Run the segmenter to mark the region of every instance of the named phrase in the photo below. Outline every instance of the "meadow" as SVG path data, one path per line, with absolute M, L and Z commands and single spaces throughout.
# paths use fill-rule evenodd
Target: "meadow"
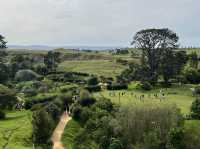
M 27 111 L 17 111 L 15 112 L 9 112 L 7 113 L 7 117 L 5 120 L 1 120 L 0 123 L 0 147 L 4 148 L 3 147 L 7 141 L 3 138 L 5 138 L 5 136 L 9 136 L 10 133 L 11 135 L 9 141 L 9 145 L 6 147 L 9 149 L 32 149 L 33 146 L 31 142 L 32 129 L 31 118 L 31 112 Z
M 144 91 L 132 88 L 131 85 L 130 85 L 128 90 L 114 91 L 110 91 L 106 90 L 98 93 L 93 94 L 98 97 L 102 96 L 111 99 L 114 103 L 122 105 L 129 105 L 134 104 L 146 106 L 152 105 L 157 106 L 164 106 L 176 104 L 178 108 L 180 108 L 182 113 L 185 114 L 189 114 L 191 105 L 195 98 L 192 93 L 191 88 L 195 87 L 193 86 L 195 85 L 184 85 L 178 86 L 180 85 L 174 85 L 170 88 L 156 88 L 150 91 Z M 161 89 L 163 94 L 164 92 L 164 99 L 162 96 L 160 92 Z M 140 96 L 144 96 L 145 97 L 140 100 Z M 158 97 L 155 97 L 156 93 Z
M 79 72 L 91 74 L 101 76 L 109 77 L 113 77 L 119 75 L 126 67 L 126 66 L 119 64 L 116 63 L 110 60 L 78 60 L 74 61 L 65 61 L 59 65 L 58 70 L 65 71 Z

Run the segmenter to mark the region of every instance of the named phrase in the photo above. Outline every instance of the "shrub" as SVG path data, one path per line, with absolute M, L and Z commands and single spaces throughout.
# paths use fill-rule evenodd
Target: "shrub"
M 116 63 L 122 64 L 123 65 L 127 65 L 128 63 L 128 61 L 126 60 L 124 60 L 120 58 L 118 58 L 117 60 L 116 58 Z
M 128 88 L 127 84 L 111 84 L 113 85 L 108 85 L 107 88 L 109 90 L 123 90 L 128 89 Z
M 130 142 L 128 143 L 134 145 L 138 143 L 143 143 L 145 142 L 141 141 L 146 139 L 146 143 L 151 146 L 150 142 L 153 141 L 155 146 L 153 147 L 157 146 L 157 141 L 161 141 L 159 145 L 165 146 L 168 142 L 167 143 L 168 137 L 168 135 L 171 129 L 174 128 L 182 127 L 182 124 L 183 120 L 179 109 L 176 108 L 176 106 L 160 107 L 159 106 L 153 107 L 146 107 L 146 108 L 135 106 L 131 106 L 127 107 L 123 107 L 116 115 L 116 117 L 122 130 L 123 134 L 126 139 L 128 135 L 128 137 Z M 159 148 L 165 148 L 160 146 Z M 147 135 L 146 138 L 143 136 Z M 150 139 L 152 138 L 153 140 Z
M 82 89 L 79 94 L 80 94 L 80 99 L 89 98 L 91 97 L 91 94 L 86 90 Z
M 169 141 L 171 146 L 174 146 L 172 147 L 176 149 L 180 149 L 184 148 L 184 142 L 183 144 L 184 140 L 184 132 L 183 128 L 174 128 L 170 130 L 169 135 Z
M 200 95 L 200 86 L 196 86 L 194 92 L 195 95 Z
M 18 81 L 28 81 L 37 80 L 41 78 L 38 74 L 31 70 L 20 70 L 16 73 L 15 78 L 15 80 Z
M 91 85 L 84 88 L 90 92 L 97 92 L 101 91 L 101 87 L 97 85 L 93 86 L 91 86 Z
M 93 77 L 89 78 L 87 85 L 88 83 L 88 86 L 94 86 L 98 85 L 99 82 L 97 77 Z
M 88 97 L 90 98 L 81 98 L 80 101 L 79 101 L 82 106 L 89 106 L 95 103 L 96 100 L 92 97 Z
M 85 106 L 89 106 L 95 103 L 95 100 L 87 90 L 81 90 L 80 93 L 80 97 L 79 101 L 80 105 Z
M 112 138 L 111 141 L 109 148 L 110 149 L 123 149 L 123 147 L 121 141 L 121 140 L 114 138 Z
M 30 87 L 24 86 L 21 91 L 23 93 L 27 95 L 28 96 L 33 96 L 37 95 L 37 90 L 32 87 Z
M 28 98 L 25 102 L 25 109 L 31 109 L 33 105 L 41 103 L 44 104 L 49 103 L 47 102 L 51 101 L 56 98 L 56 95 L 48 95 L 44 94 L 44 95 L 33 97 L 29 99 Z
M 53 120 L 57 122 L 59 119 L 62 111 L 61 108 L 60 108 L 52 102 L 50 103 L 47 105 L 46 104 L 45 110 L 50 114 L 53 119 Z
M 141 84 L 141 88 L 144 90 L 147 90 L 148 91 L 152 89 L 153 88 L 151 84 L 148 82 L 144 82 Z
M 191 117 L 194 119 L 200 119 L 200 98 L 198 98 L 192 103 L 191 110 Z
M 161 142 L 157 134 L 155 133 L 157 132 L 150 132 L 144 135 L 144 142 L 140 144 L 142 148 L 149 149 L 160 149 L 160 146 Z
M 102 98 L 98 100 L 97 101 L 95 104 L 95 106 L 107 111 L 110 112 L 114 109 L 114 105 L 113 104 L 110 100 L 105 98 Z
M 200 83 L 200 74 L 199 70 L 197 70 L 193 68 L 190 67 L 188 68 L 184 71 L 184 74 L 186 78 L 190 83 L 195 84 Z
M 72 97 L 73 99 L 72 92 L 68 92 L 67 94 L 62 94 L 58 97 L 59 98 L 57 99 L 62 101 L 62 102 L 63 107 L 62 105 L 63 109 L 67 108 L 68 110 L 69 106 L 73 103 Z
M 44 65 L 38 65 L 34 68 L 35 72 L 36 72 L 41 75 L 46 75 L 48 72 L 48 68 Z
M 6 116 L 5 111 L 4 113 L 1 109 L 0 112 L 0 120 L 5 119 Z
M 91 113 L 92 113 L 90 109 L 86 107 L 84 107 L 80 115 L 80 119 L 79 119 L 81 123 L 85 124 L 89 119 L 91 115 Z
M 17 103 L 17 99 L 15 95 L 16 93 L 7 87 L 3 85 L 0 84 L 0 109 L 10 109 Z
M 42 109 L 44 105 L 40 103 L 38 104 L 36 104 L 31 107 L 31 111 L 36 111 Z
M 37 144 L 46 144 L 50 138 L 53 131 L 55 125 L 53 120 L 49 114 L 43 109 L 42 110 L 36 111 L 33 113 L 33 118 L 32 122 L 33 128 L 33 142 Z
M 76 104 L 74 104 L 72 108 L 72 115 L 73 119 L 78 120 L 80 120 L 82 109 L 82 107 L 80 105 Z
M 133 82 L 128 85 L 128 90 L 130 90 L 141 89 L 142 88 L 142 84 L 139 82 Z

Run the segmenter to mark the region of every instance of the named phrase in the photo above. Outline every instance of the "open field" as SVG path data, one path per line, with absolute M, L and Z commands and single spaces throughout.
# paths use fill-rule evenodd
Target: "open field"
M 161 100 L 160 89 L 154 89 L 151 91 L 143 91 L 135 89 L 124 90 L 120 91 L 103 91 L 99 93 L 96 93 L 95 96 L 103 96 L 112 100 L 113 102 L 118 104 L 119 103 L 122 105 L 128 105 L 132 104 L 145 105 L 166 105 L 175 104 L 180 108 L 182 113 L 187 114 L 189 114 L 191 104 L 195 98 L 195 97 L 192 96 L 192 92 L 190 90 L 191 87 L 194 87 L 191 85 L 179 86 L 177 85 L 167 89 L 163 89 L 163 93 L 165 94 L 165 97 L 162 99 Z M 139 97 L 143 95 L 144 95 L 144 99 L 142 100 L 141 101 Z M 160 97 L 154 97 L 154 94 L 156 94 Z M 126 93 L 122 96 L 122 92 Z M 119 96 L 120 94 L 120 98 Z
M 13 132 L 11 138 L 9 142 L 8 149 L 32 149 L 31 136 L 32 132 L 31 117 L 31 113 L 26 111 L 21 111 L 23 112 L 9 112 L 7 113 L 7 117 L 5 120 L 1 120 L 0 123 L 0 147 L 1 147 L 6 143 L 2 136 L 5 132 L 7 136 L 13 129 Z
M 87 61 L 66 61 L 60 64 L 58 70 L 65 71 L 81 72 L 86 73 L 92 74 L 100 76 L 111 77 L 113 77 L 120 74 L 120 73 L 127 67 L 108 60 L 95 60 L 89 61 L 89 60 Z

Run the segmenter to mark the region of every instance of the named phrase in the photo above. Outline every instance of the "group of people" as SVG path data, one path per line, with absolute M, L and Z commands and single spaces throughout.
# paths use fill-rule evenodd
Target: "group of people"
M 134 98 L 144 102 L 145 97 L 147 99 L 159 99 L 160 101 L 164 101 L 166 99 L 166 95 L 162 89 L 157 93 L 149 94 L 139 94 L 141 95 L 136 94 L 133 92 L 123 92 L 125 91 L 121 92 L 116 92 L 112 91 L 114 92 L 109 92 L 109 96 L 112 97 L 122 97 L 128 95 L 126 94 L 130 94 L 131 97 L 135 97 Z

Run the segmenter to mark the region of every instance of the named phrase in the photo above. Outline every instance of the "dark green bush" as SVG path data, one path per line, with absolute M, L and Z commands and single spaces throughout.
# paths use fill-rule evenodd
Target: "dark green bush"
M 170 130 L 169 135 L 169 141 L 171 146 L 173 146 L 173 148 L 178 149 L 183 149 L 184 147 L 184 132 L 183 128 L 174 128 Z
M 91 97 L 87 98 L 81 98 L 80 101 L 79 101 L 82 106 L 89 106 L 95 103 L 96 99 L 95 101 L 95 98 Z
M 91 85 L 84 88 L 90 92 L 97 92 L 101 91 L 101 87 L 97 85 L 93 86 L 91 86 Z
M 110 100 L 105 98 L 102 98 L 98 100 L 97 101 L 94 106 L 99 107 L 99 108 L 107 111 L 110 112 L 114 109 L 114 105 L 113 104 Z
M 88 84 L 87 82 L 88 86 L 94 86 L 98 85 L 99 81 L 98 82 L 98 78 L 93 76 L 94 77 L 92 77 L 88 79 Z
M 113 85 L 108 85 L 107 88 L 109 90 L 123 90 L 128 89 L 128 85 L 126 84 L 111 84 Z
M 23 81 L 21 82 L 25 81 L 29 81 L 36 80 L 42 79 L 41 78 L 38 74 L 31 70 L 20 70 L 16 73 L 15 78 L 15 80 L 18 81 Z
M 6 116 L 5 111 L 4 113 L 1 109 L 0 112 L 0 120 L 5 119 Z
M 198 98 L 192 103 L 191 110 L 191 117 L 194 119 L 200 119 L 200 98 Z
M 35 111 L 39 110 L 43 108 L 44 104 L 38 103 L 40 104 L 36 104 L 31 107 L 31 111 Z
M 196 84 L 200 83 L 200 71 L 190 67 L 191 68 L 187 68 L 184 72 L 185 77 L 189 83 Z
M 52 102 L 48 104 L 44 107 L 45 109 L 51 116 L 55 122 L 58 122 L 61 114 L 62 114 L 62 108 L 57 106 L 57 105 Z
M 80 105 L 76 104 L 74 104 L 72 108 L 72 115 L 73 119 L 78 120 L 80 120 L 81 114 L 83 109 Z
M 194 92 L 195 95 L 200 95 L 200 86 L 196 86 Z
M 44 110 L 46 109 L 44 109 L 37 111 L 33 112 L 33 118 L 32 122 L 33 128 L 33 142 L 36 144 L 47 144 L 49 139 L 50 139 L 51 136 L 55 126 L 55 124 L 52 118 L 49 113 Z
M 48 103 L 49 101 L 53 101 L 56 97 L 56 95 L 46 95 L 39 97 L 35 97 L 27 99 L 25 102 L 25 109 L 31 109 L 33 105 L 41 103 L 44 104 Z
M 5 86 L 0 84 L 0 109 L 12 109 L 15 104 L 17 103 L 17 100 L 15 91 L 12 90 Z
M 37 95 L 37 90 L 36 89 L 32 87 L 24 86 L 21 91 L 23 93 L 27 96 L 33 96 Z
M 151 84 L 148 82 L 144 82 L 141 84 L 141 88 L 144 90 L 148 91 L 152 89 L 153 88 Z

